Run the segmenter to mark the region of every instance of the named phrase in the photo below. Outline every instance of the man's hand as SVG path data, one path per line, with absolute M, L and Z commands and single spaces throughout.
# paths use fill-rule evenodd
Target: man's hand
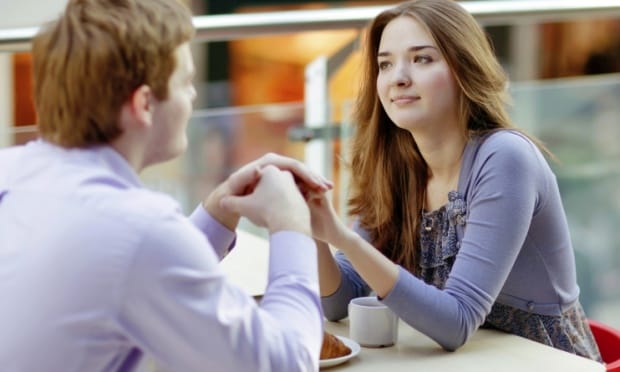
M 284 230 L 297 231 L 311 236 L 310 212 L 305 200 L 297 186 L 292 174 L 287 171 L 283 171 L 273 166 L 267 166 L 261 169 L 260 178 L 250 193 L 239 196 L 230 195 L 222 198 L 220 202 L 220 207 L 233 213 L 244 216 L 258 226 L 267 228 L 271 234 Z

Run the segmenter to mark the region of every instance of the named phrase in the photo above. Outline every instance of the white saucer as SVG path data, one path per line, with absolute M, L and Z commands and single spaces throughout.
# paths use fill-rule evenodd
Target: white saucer
M 356 342 L 352 340 L 345 337 L 339 336 L 335 336 L 339 339 L 347 346 L 351 349 L 351 352 L 347 355 L 341 357 L 319 360 L 319 366 L 321 369 L 341 364 L 345 362 L 359 354 L 360 350 L 360 345 Z

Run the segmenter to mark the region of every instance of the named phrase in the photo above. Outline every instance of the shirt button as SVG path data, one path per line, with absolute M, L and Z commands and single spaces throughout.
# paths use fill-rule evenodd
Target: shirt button
M 535 306 L 534 302 L 530 301 L 531 302 L 528 302 L 526 306 L 527 306 L 528 311 L 533 311 Z

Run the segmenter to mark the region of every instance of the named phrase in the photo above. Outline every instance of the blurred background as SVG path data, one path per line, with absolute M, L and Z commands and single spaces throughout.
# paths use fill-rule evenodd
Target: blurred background
M 298 158 L 337 183 L 333 196 L 340 212 L 344 216 L 347 185 L 347 143 L 351 130 L 350 113 L 358 84 L 359 44 L 366 22 L 385 7 L 396 3 L 385 1 L 351 1 L 187 0 L 194 11 L 198 33 L 193 44 L 195 62 L 198 70 L 196 81 L 198 96 L 189 129 L 190 148 L 182 158 L 147 169 L 142 175 L 145 184 L 176 197 L 188 213 L 216 185 L 239 166 L 267 152 L 275 152 Z M 620 328 L 620 128 L 620 1 L 503 1 L 462 2 L 487 30 L 498 57 L 511 78 L 510 90 L 515 100 L 511 112 L 516 124 L 542 139 L 560 160 L 552 165 L 557 175 L 572 234 L 577 260 L 582 302 L 589 316 Z M 49 0 L 45 2 L 0 0 L 0 147 L 22 143 L 36 137 L 36 117 L 32 102 L 31 59 L 27 44 L 37 26 L 57 15 L 65 4 L 65 0 Z M 266 233 L 245 222 L 241 227 L 262 237 Z

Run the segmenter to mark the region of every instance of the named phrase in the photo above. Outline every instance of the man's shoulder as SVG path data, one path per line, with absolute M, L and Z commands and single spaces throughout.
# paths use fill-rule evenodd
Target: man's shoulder
M 96 191 L 92 190 L 95 186 L 78 188 L 74 201 L 76 205 L 86 208 L 89 212 L 99 218 L 109 219 L 135 226 L 155 224 L 157 220 L 165 220 L 182 216 L 182 212 L 180 207 L 176 200 L 166 194 L 154 191 L 144 188 L 125 188 L 98 186 Z
M 7 179 L 11 167 L 16 165 L 20 160 L 20 156 L 23 150 L 23 146 L 11 146 L 13 147 L 0 148 L 0 186 L 3 182 L 3 179 Z

